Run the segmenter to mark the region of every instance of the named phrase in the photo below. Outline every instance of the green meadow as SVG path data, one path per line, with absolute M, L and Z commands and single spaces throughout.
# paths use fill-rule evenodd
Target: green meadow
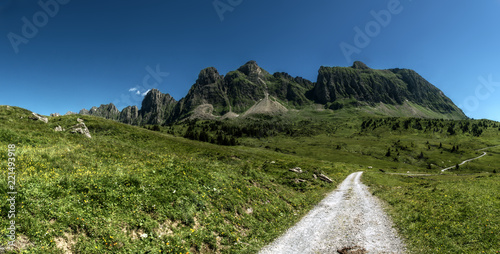
M 11 252 L 38 253 L 62 253 L 66 250 L 83 253 L 254 253 L 296 222 L 352 171 L 353 167 L 347 164 L 300 158 L 280 153 L 245 147 L 228 147 L 199 142 L 95 117 L 83 116 L 67 116 L 51 118 L 48 124 L 26 118 L 32 113 L 22 109 L 1 107 L 0 137 L 1 143 L 0 158 L 2 169 L 7 167 L 7 144 L 16 144 L 16 183 L 17 191 L 16 206 L 17 243 L 20 248 Z M 92 135 L 91 139 L 67 132 L 54 132 L 54 127 L 61 126 L 68 130 L 80 117 L 84 120 Z M 6 247 L 9 206 L 5 200 L 2 204 L 2 216 L 0 220 L 1 244 Z M 333 185 L 313 178 L 314 173 L 324 173 L 335 181 Z M 7 200 L 7 171 L 3 170 L 0 187 Z M 304 171 L 300 176 L 287 169 L 300 166 Z M 295 182 L 298 177 L 307 182 Z
M 8 144 L 16 144 L 16 230 L 18 247 L 10 253 L 169 253 L 255 253 L 294 224 L 350 173 L 365 170 L 363 180 L 375 195 L 385 201 L 387 210 L 412 253 L 494 253 L 500 252 L 500 192 L 500 146 L 500 123 L 486 120 L 436 120 L 409 118 L 389 118 L 351 109 L 318 111 L 306 109 L 298 112 L 275 117 L 263 116 L 221 121 L 186 121 L 167 126 L 132 126 L 96 117 L 76 115 L 49 118 L 49 124 L 28 119 L 32 112 L 19 108 L 0 106 L 0 166 L 7 169 Z M 7 246 L 8 211 L 7 170 L 2 170 L 0 190 L 4 199 L 0 221 L 1 245 Z M 68 132 L 78 119 L 83 119 L 93 138 Z M 478 156 L 484 152 L 489 153 L 484 157 L 442 173 L 441 169 Z M 322 173 L 333 179 L 335 183 L 327 183 L 313 177 Z M 304 172 L 299 174 L 288 170 L 299 166 Z M 66 128 L 62 133 L 53 131 L 56 126 Z

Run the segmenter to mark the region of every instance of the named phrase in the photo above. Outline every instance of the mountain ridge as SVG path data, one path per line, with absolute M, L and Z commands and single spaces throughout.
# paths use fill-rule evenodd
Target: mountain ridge
M 404 114 L 424 118 L 467 119 L 466 115 L 439 89 L 430 83 L 413 70 L 396 68 L 381 70 L 369 68 L 366 64 L 356 60 L 351 67 L 329 67 L 323 66 L 319 68 L 316 83 L 301 77 L 293 77 L 285 72 L 269 73 L 252 60 L 225 75 L 220 74 L 214 66 L 201 70 L 195 83 L 184 97 L 178 101 L 154 88 L 146 94 L 139 109 L 135 106 L 127 106 L 120 112 L 112 103 L 98 107 L 93 107 L 89 110 L 82 109 L 79 114 L 99 116 L 129 124 L 138 125 L 150 124 L 162 125 L 189 118 L 205 118 L 211 119 L 244 116 L 254 113 L 265 114 L 284 113 L 291 109 L 302 109 L 310 105 L 319 104 L 323 109 L 338 110 L 351 107 L 368 108 L 376 113 L 389 116 L 401 115 L 387 109 L 386 105 L 394 106 L 397 110 L 404 108 Z M 254 108 L 263 100 L 264 101 L 258 111 Z M 268 109 L 263 109 L 262 105 L 269 105 Z

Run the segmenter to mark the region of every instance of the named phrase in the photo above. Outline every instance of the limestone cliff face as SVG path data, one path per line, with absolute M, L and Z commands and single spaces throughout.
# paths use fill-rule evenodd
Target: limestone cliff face
M 172 116 L 173 110 L 177 103 L 177 102 L 173 97 L 168 94 L 162 94 L 158 89 L 153 89 L 147 93 L 142 102 L 142 106 L 138 113 L 142 118 L 140 122 L 143 124 L 162 124 L 168 119 Z
M 458 107 L 436 87 L 428 82 L 413 70 L 403 69 L 376 70 L 371 69 L 361 62 L 355 62 L 352 67 L 321 67 L 318 74 L 318 78 L 312 93 L 312 99 L 319 103 L 324 104 L 332 103 L 348 99 L 372 105 L 380 103 L 395 105 L 401 105 L 406 102 L 411 102 L 441 114 L 452 114 L 460 118 L 466 117 Z
M 139 114 L 139 109 L 136 107 L 138 106 L 128 106 L 122 110 L 120 114 L 119 121 L 124 123 L 133 125 L 137 125 L 141 122 L 142 118 Z

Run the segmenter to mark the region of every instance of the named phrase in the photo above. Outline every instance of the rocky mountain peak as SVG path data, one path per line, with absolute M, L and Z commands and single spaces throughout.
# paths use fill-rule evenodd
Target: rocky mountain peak
M 98 107 L 93 106 L 90 110 L 82 109 L 79 114 L 86 115 L 90 115 L 102 117 L 117 120 L 120 113 L 120 112 L 113 103 L 109 103 L 111 104 L 103 104 Z
M 292 76 L 285 72 L 276 72 L 272 75 L 276 78 L 280 78 L 288 80 L 292 80 L 293 78 Z
M 153 89 L 144 96 L 140 110 L 135 106 L 125 107 L 120 114 L 113 104 L 103 105 L 97 108 L 93 107 L 89 110 L 84 109 L 79 113 L 100 116 L 130 124 L 161 124 L 170 123 L 209 112 L 212 117 L 222 117 L 227 113 L 243 115 L 247 112 L 267 113 L 273 111 L 285 112 L 282 107 L 300 109 L 307 105 L 322 104 L 324 108 L 335 110 L 352 107 L 382 107 L 386 105 L 391 105 L 405 109 L 410 108 L 408 116 L 429 117 L 437 117 L 461 119 L 467 118 L 458 107 L 437 88 L 413 71 L 404 69 L 379 70 L 370 68 L 360 61 L 355 61 L 351 67 L 327 67 L 323 66 L 319 69 L 316 83 L 300 77 L 293 77 L 285 72 L 277 72 L 272 75 L 257 65 L 257 61 L 249 61 L 234 71 L 229 72 L 223 76 L 213 67 L 208 67 L 200 71 L 196 83 L 192 86 L 187 95 L 178 102 L 171 95 L 161 93 L 158 89 Z M 400 114 L 399 111 L 390 112 L 382 111 L 386 115 Z
M 135 124 L 133 125 L 139 124 L 142 118 L 140 118 L 139 111 L 139 109 L 135 105 L 133 106 L 129 106 L 124 108 L 120 114 L 119 120 L 124 123 L 131 124 Z
M 142 102 L 141 110 L 140 110 L 138 115 L 141 115 L 143 123 L 150 124 L 159 124 L 163 122 L 170 117 L 173 108 L 177 102 L 171 95 L 162 93 L 156 89 L 152 89 L 147 93 Z M 131 108 L 130 110 L 134 111 L 135 109 Z
M 370 69 L 367 65 L 360 61 L 355 61 L 353 64 L 352 68 L 357 69 L 365 70 Z
M 208 67 L 199 72 L 198 78 L 199 79 L 195 82 L 200 85 L 205 85 L 214 83 L 223 78 L 218 72 L 216 68 L 212 67 Z
M 143 111 L 152 112 L 156 113 L 160 111 L 163 105 L 171 102 L 175 102 L 174 98 L 168 94 L 164 94 L 160 92 L 160 91 L 156 89 L 151 89 L 145 96 L 142 102 L 142 105 L 141 110 Z
M 239 68 L 238 70 L 248 76 L 254 73 L 260 74 L 261 70 L 256 61 L 252 60 L 251 60 Z

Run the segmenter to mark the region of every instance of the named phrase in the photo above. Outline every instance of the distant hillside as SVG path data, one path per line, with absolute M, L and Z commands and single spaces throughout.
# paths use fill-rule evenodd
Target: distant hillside
M 351 68 L 337 67 L 321 67 L 319 71 L 318 79 L 313 91 L 313 97 L 316 102 L 329 105 L 330 108 L 335 109 L 342 108 L 346 100 L 359 106 L 363 105 L 378 106 L 382 104 L 386 104 L 398 106 L 415 104 L 424 108 L 437 114 L 432 114 L 421 112 L 425 110 L 413 106 L 414 113 L 408 112 L 409 115 L 420 117 L 440 118 L 441 114 L 444 118 L 461 119 L 466 118 L 463 112 L 440 90 L 428 82 L 413 70 L 403 69 L 375 70 L 369 68 L 361 62 L 355 62 Z M 391 115 L 389 112 L 381 112 Z
M 312 82 L 300 77 L 293 77 L 283 71 L 272 74 L 261 68 L 255 61 L 250 61 L 239 68 L 224 75 L 219 74 L 216 68 L 210 67 L 202 70 L 186 96 L 179 101 L 153 88 L 144 98 L 141 109 L 131 105 L 119 112 L 113 104 L 103 105 L 86 110 L 81 110 L 79 114 L 99 116 L 133 125 L 170 123 L 189 118 L 202 118 L 206 119 L 244 117 L 253 113 L 278 114 L 287 113 L 289 109 L 302 109 L 308 106 L 319 105 L 320 109 L 341 110 L 348 108 L 359 108 L 366 112 L 378 115 L 449 119 L 467 119 L 466 115 L 440 90 L 426 80 L 413 70 L 403 69 L 376 70 L 368 67 L 363 62 L 355 62 L 352 67 L 321 67 L 318 72 L 317 82 Z

